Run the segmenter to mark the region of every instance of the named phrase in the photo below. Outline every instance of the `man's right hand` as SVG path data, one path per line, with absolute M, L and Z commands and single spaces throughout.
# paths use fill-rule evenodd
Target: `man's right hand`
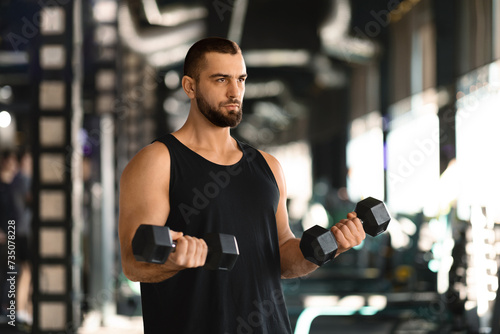
M 167 261 L 176 266 L 180 269 L 200 267 L 204 265 L 207 257 L 208 249 L 206 242 L 202 239 L 189 236 L 184 236 L 182 232 L 170 231 L 172 240 L 176 242 L 177 244 L 174 252 L 170 253 Z

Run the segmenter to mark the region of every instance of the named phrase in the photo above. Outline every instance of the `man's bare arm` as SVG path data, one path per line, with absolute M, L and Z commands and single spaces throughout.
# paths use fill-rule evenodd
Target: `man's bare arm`
M 281 167 L 278 161 L 269 154 L 262 152 L 272 171 L 278 184 L 280 196 L 276 217 L 280 249 L 281 269 L 282 278 L 293 278 L 307 275 L 318 268 L 318 266 L 305 259 L 300 249 L 300 240 L 294 236 L 289 226 L 289 222 L 286 204 L 286 200 L 287 196 L 285 178 Z M 342 253 L 361 243 L 365 236 L 361 221 L 357 218 L 355 213 L 352 212 L 347 215 L 347 219 L 343 219 L 333 226 L 331 230 L 337 240 L 338 246 L 337 256 Z
M 281 274 L 282 278 L 291 278 L 303 276 L 317 269 L 318 266 L 306 260 L 303 256 L 299 247 L 300 239 L 296 238 L 290 229 L 286 202 L 287 195 L 286 186 L 284 179 L 284 175 L 280 164 L 274 157 L 264 152 L 261 152 L 266 160 L 272 171 L 277 182 L 280 194 L 280 198 L 276 215 L 280 252 L 281 268 Z
M 170 154 L 163 143 L 156 142 L 141 150 L 129 163 L 122 174 L 120 182 L 119 221 L 119 234 L 121 250 L 122 266 L 124 274 L 133 281 L 150 282 L 160 282 L 173 276 L 179 271 L 185 268 L 203 266 L 208 248 L 203 240 L 183 235 L 182 233 L 171 231 L 172 239 L 177 241 L 176 253 L 172 253 L 164 264 L 153 264 L 136 261 L 132 250 L 132 240 L 138 227 L 142 224 L 164 226 L 170 212 L 169 197 L 170 167 Z

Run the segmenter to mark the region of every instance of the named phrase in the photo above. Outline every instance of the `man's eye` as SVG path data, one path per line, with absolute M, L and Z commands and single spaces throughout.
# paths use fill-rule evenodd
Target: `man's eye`
M 217 82 L 222 82 L 220 83 L 225 82 L 225 78 L 221 78 L 217 79 Z

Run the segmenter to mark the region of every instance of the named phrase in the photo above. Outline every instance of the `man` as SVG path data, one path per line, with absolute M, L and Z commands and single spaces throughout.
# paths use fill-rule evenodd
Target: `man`
M 244 61 L 240 48 L 234 42 L 219 38 L 207 38 L 195 43 L 186 55 L 182 87 L 192 103 L 186 123 L 177 131 L 164 136 L 140 151 L 128 164 L 121 177 L 119 230 L 123 271 L 129 279 L 141 282 L 141 290 L 145 333 L 267 333 L 292 333 L 279 279 L 304 276 L 318 267 L 304 259 L 297 240 L 289 228 L 286 204 L 286 185 L 281 167 L 275 157 L 232 139 L 229 129 L 238 125 L 242 117 L 242 103 L 247 75 Z M 134 258 L 131 247 L 131 241 L 139 224 L 166 225 L 171 228 L 172 239 L 178 243 L 176 249 L 162 265 L 138 262 Z M 210 271 L 202 268 L 207 255 L 207 246 L 201 238 L 207 231 L 235 235 L 238 243 L 240 254 L 232 271 Z M 353 212 L 331 228 L 338 242 L 339 254 L 359 244 L 365 237 L 361 222 Z

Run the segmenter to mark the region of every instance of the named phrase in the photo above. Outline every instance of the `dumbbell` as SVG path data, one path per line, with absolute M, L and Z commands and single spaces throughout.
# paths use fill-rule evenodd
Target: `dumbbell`
M 137 261 L 159 264 L 165 263 L 171 252 L 175 252 L 176 242 L 172 240 L 169 227 L 143 224 L 138 227 L 132 242 L 132 247 L 134 256 Z M 227 234 L 209 233 L 203 237 L 208 247 L 208 253 L 204 268 L 212 270 L 231 270 L 233 267 L 239 255 L 238 245 L 235 237 Z
M 300 242 L 300 248 L 305 258 L 310 261 L 320 266 L 331 260 L 335 257 L 338 248 L 336 239 L 331 231 L 317 225 L 305 231 Z M 388 225 L 391 219 L 390 215 L 384 203 L 382 201 L 369 197 L 357 203 L 355 210 L 358 218 L 362 221 L 364 231 L 369 235 L 374 237 L 387 230 Z

